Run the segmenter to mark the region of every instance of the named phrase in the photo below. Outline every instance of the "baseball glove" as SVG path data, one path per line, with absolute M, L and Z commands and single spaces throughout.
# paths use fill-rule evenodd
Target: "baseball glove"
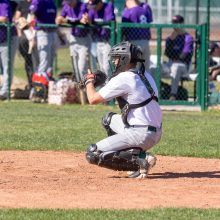
M 85 75 L 83 80 L 79 82 L 79 86 L 81 89 L 86 87 L 87 83 L 91 82 L 91 80 L 94 84 L 94 86 L 95 88 L 103 85 L 104 84 L 105 84 L 107 77 L 107 75 L 103 72 L 99 70 L 98 70 L 93 73 L 89 73 Z

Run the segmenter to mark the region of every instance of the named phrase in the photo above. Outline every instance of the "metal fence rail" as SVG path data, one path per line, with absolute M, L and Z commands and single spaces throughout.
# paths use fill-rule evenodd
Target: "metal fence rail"
M 123 28 L 141 28 L 143 29 L 150 28 L 152 32 L 154 31 L 156 37 L 150 41 L 151 54 L 156 55 L 156 70 L 155 77 L 156 81 L 159 91 L 159 100 L 162 105 L 180 105 L 201 106 L 202 111 L 208 109 L 208 42 L 208 24 L 195 25 L 173 24 L 151 24 L 117 23 L 117 28 L 115 22 L 111 22 L 109 23 L 100 23 L 99 25 L 110 29 L 111 36 L 110 39 L 110 44 L 113 45 L 117 42 L 123 41 L 123 34 L 122 32 Z M 194 43 L 195 49 L 193 57 L 193 70 L 198 74 L 197 79 L 195 85 L 196 87 L 194 89 L 192 82 L 183 82 L 190 85 L 186 88 L 192 91 L 190 91 L 192 97 L 187 98 L 187 100 L 178 100 L 172 101 L 168 100 L 162 96 L 162 86 L 161 81 L 163 80 L 161 76 L 161 64 L 163 60 L 164 56 L 164 45 L 165 39 L 172 28 L 183 28 L 190 32 L 194 37 Z M 58 72 L 59 67 L 63 65 L 63 61 L 67 59 L 68 53 L 68 45 L 65 50 L 65 54 L 62 53 L 62 57 L 58 57 L 61 51 L 57 51 L 58 59 L 57 57 L 55 68 L 55 72 Z M 6 23 L 7 29 L 7 37 L 8 53 L 8 57 L 10 57 L 11 49 L 11 29 L 14 24 Z M 48 25 L 41 25 L 41 27 L 54 28 L 72 28 L 71 25 Z M 94 29 L 97 26 L 86 26 L 78 25 L 73 27 Z M 8 59 L 9 66 L 8 73 L 11 77 L 11 72 L 13 67 L 10 62 L 12 62 Z M 170 84 L 170 80 L 165 80 L 165 84 Z M 10 100 L 10 89 L 9 87 L 8 96 Z M 63 68 L 62 71 L 66 71 Z M 9 78 L 11 83 L 10 76 Z

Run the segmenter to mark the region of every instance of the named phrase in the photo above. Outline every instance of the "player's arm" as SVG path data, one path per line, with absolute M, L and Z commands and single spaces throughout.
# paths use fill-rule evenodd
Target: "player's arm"
M 98 104 L 106 101 L 96 90 L 92 81 L 91 81 L 87 83 L 86 87 L 87 97 L 90 104 Z
M 7 22 L 8 20 L 8 18 L 4 16 L 0 16 L 0 22 L 3 23 Z
M 62 16 L 57 16 L 56 19 L 56 24 L 60 24 L 67 23 L 67 19 L 66 19 Z

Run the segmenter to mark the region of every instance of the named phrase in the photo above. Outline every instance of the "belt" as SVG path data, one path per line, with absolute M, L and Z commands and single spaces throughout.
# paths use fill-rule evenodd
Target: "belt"
M 148 132 L 149 131 L 156 132 L 157 130 L 157 128 L 153 126 L 147 125 L 131 125 L 130 127 L 136 128 L 140 128 L 143 127 L 141 128 L 147 127 Z

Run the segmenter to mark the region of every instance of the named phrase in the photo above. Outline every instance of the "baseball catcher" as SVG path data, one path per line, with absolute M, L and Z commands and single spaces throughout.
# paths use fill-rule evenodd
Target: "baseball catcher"
M 89 146 L 86 153 L 86 158 L 89 163 L 115 170 L 124 171 L 128 171 L 128 177 L 133 178 L 146 178 L 150 169 L 156 164 L 156 157 L 149 153 L 147 151 L 160 141 L 162 132 L 162 113 L 158 101 L 158 91 L 155 83 L 150 74 L 145 71 L 144 62 L 141 49 L 137 46 L 128 42 L 122 42 L 113 46 L 109 54 L 109 60 L 112 70 L 112 78 L 97 92 L 95 88 L 97 84 L 98 77 L 89 70 L 84 82 L 86 89 L 88 100 L 90 104 L 96 104 L 108 101 L 116 98 L 122 113 L 118 114 L 111 112 L 107 113 L 102 119 L 102 124 L 107 132 L 108 137 L 96 143 Z

